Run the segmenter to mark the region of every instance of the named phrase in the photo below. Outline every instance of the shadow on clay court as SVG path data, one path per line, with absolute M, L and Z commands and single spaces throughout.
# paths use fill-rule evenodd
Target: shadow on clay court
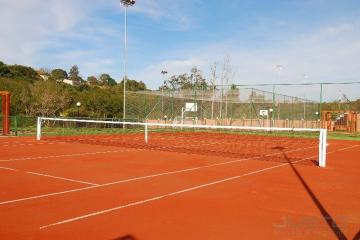
M 347 239 L 345 235 L 339 227 L 333 218 L 327 211 L 313 192 L 309 186 L 299 172 L 286 154 L 281 147 L 276 148 L 282 152 L 284 157 L 287 161 L 289 165 L 309 195 L 319 210 L 323 217 L 323 218 L 336 236 L 339 240 L 345 240 Z
M 122 236 L 111 240 L 137 240 L 133 235 L 129 234 L 124 236 Z
M 353 240 L 360 240 L 360 231 L 354 236 Z

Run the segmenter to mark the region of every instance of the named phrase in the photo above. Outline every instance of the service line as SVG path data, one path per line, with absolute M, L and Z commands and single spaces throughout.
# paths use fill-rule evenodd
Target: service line
M 179 170 L 166 172 L 144 176 L 121 180 L 95 186 L 86 187 L 69 190 L 40 195 L 29 197 L 12 200 L 1 202 L 0 201 L 0 205 L 10 204 L 25 201 L 53 196 L 76 192 L 87 190 L 95 188 L 105 187 L 118 184 L 147 179 L 163 176 L 170 175 L 194 171 L 218 166 L 232 164 L 244 161 L 260 159 L 264 156 L 259 156 L 257 157 L 238 159 L 230 161 L 212 164 L 203 166 L 195 167 Z M 316 147 L 309 147 L 307 148 L 301 148 L 288 151 L 284 152 L 287 153 L 301 151 Z M 266 155 L 266 157 L 278 155 L 283 154 L 283 152 L 279 153 L 275 153 Z
M 53 155 L 48 156 L 30 157 L 17 158 L 7 159 L 0 160 L 0 162 L 7 162 L 18 161 L 33 160 L 46 159 L 53 158 L 72 157 L 77 157 L 93 155 L 104 154 L 110 154 L 114 153 L 127 152 L 134 151 L 134 149 L 124 149 L 120 150 L 105 151 L 93 152 L 77 153 L 71 154 Z
M 261 173 L 282 167 L 294 163 L 301 162 L 313 158 L 314 156 L 306 158 L 290 163 L 285 163 L 270 167 L 265 168 L 250 172 L 240 175 L 227 178 L 196 186 L 189 188 L 184 189 L 166 194 L 157 196 L 147 199 L 127 204 L 108 209 L 76 217 L 57 222 L 46 225 L 40 227 L 40 229 L 45 229 L 51 227 L 68 223 L 88 218 L 99 215 L 134 206 L 144 204 L 173 196 L 208 187 L 231 181 L 236 180 L 240 178 L 257 174 Z M 358 145 L 348 147 L 333 151 L 326 154 L 331 154 L 337 152 L 342 151 L 353 148 L 358 147 Z

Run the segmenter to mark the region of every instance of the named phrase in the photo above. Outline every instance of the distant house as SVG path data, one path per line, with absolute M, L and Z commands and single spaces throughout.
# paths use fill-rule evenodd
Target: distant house
M 69 79 L 63 79 L 63 81 L 62 82 L 69 85 L 74 86 L 74 81 Z
M 47 81 L 49 78 L 49 76 L 47 75 L 39 74 L 41 78 L 45 81 Z
M 41 78 L 45 81 L 47 81 L 49 78 L 50 77 L 47 71 L 42 69 L 36 71 Z

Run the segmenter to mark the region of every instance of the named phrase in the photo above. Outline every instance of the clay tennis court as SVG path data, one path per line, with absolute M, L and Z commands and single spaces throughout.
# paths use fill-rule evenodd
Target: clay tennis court
M 358 239 L 360 222 L 360 187 L 359 162 L 360 142 L 330 140 L 327 151 L 327 168 L 321 168 L 308 162 L 317 158 L 313 148 L 318 146 L 296 144 L 283 148 L 273 147 L 261 157 L 248 155 L 241 157 L 174 151 L 163 149 L 150 149 L 128 146 L 97 144 L 82 142 L 45 139 L 37 142 L 34 137 L 1 137 L 0 142 L 1 155 L 0 162 L 0 239 L 7 239 L 261 239 Z

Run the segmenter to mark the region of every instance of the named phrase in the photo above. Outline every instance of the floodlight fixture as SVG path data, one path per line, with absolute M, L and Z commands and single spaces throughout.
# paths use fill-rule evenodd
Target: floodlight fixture
M 120 2 L 123 6 L 128 7 L 129 6 L 133 6 L 135 4 L 135 0 L 120 0 Z

